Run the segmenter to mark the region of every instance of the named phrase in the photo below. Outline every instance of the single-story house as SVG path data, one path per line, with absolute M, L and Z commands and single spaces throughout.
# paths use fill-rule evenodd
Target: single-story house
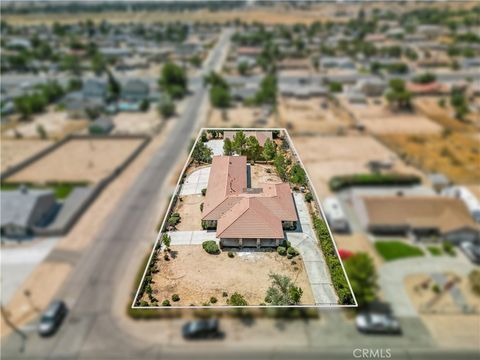
M 395 196 L 371 196 L 354 198 L 354 204 L 361 223 L 370 233 L 381 235 L 404 235 L 412 234 L 418 237 L 427 236 L 438 236 L 445 240 L 456 244 L 466 241 L 478 241 L 480 237 L 479 227 L 472 218 L 467 208 L 460 199 L 439 196 Z
M 108 88 L 107 81 L 102 79 L 88 79 L 83 82 L 82 90 L 82 94 L 84 98 L 106 99 L 108 92 Z
M 238 57 L 241 57 L 253 59 L 255 60 L 261 53 L 262 52 L 262 48 L 260 47 L 239 47 L 236 52 Z
M 58 207 L 55 198 L 53 191 L 49 190 L 33 190 L 22 186 L 18 190 L 6 191 L 1 191 L 1 232 L 2 236 L 15 237 L 21 237 L 33 235 L 35 227 L 40 227 L 46 225 L 54 216 Z
M 150 87 L 149 84 L 139 79 L 130 79 L 126 83 L 122 85 L 121 96 L 122 101 L 135 102 L 140 102 L 144 100 L 149 98 Z
M 422 84 L 411 82 L 406 83 L 406 89 L 412 93 L 412 94 L 417 96 L 426 95 L 447 94 L 449 91 L 448 86 L 438 82 L 433 82 L 426 84 Z
M 292 193 L 288 183 L 274 183 L 263 184 L 258 188 L 247 188 L 247 158 L 243 156 L 213 156 L 205 200 L 203 204 L 202 219 L 202 226 L 207 229 L 216 229 L 216 237 L 220 239 L 220 245 L 226 247 L 277 247 L 284 238 L 284 230 L 296 228 L 298 218 Z
M 263 147 L 268 138 L 271 142 L 273 139 L 272 132 L 270 131 L 243 131 L 246 138 L 247 138 L 251 136 L 255 137 L 258 141 L 261 147 Z M 232 130 L 234 131 L 224 131 L 224 139 L 230 139 L 232 142 L 237 131 Z
M 359 80 L 355 86 L 356 90 L 362 93 L 367 96 L 382 96 L 388 85 L 386 81 L 382 79 L 378 78 L 371 78 L 367 79 L 363 79 Z

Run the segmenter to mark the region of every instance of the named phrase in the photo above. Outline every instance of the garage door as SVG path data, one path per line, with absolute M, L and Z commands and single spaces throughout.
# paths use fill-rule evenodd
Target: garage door
M 257 247 L 257 239 L 243 239 L 243 247 Z
M 220 242 L 222 247 L 239 247 L 239 240 L 237 239 L 221 239 Z

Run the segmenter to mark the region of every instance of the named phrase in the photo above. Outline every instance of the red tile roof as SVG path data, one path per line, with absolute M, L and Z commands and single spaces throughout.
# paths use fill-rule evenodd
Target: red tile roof
M 283 238 L 282 221 L 297 221 L 298 219 L 292 194 L 289 184 L 285 183 L 267 184 L 262 184 L 260 188 L 246 189 L 246 156 L 215 156 L 213 159 L 203 212 L 202 220 L 217 220 L 217 236 L 224 238 L 234 237 L 245 238 Z

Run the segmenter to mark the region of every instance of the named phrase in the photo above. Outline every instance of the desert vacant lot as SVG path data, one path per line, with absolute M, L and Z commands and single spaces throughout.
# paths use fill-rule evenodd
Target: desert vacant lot
M 227 297 L 222 296 L 224 291 L 230 295 L 237 292 L 244 296 L 249 305 L 258 305 L 264 302 L 266 292 L 271 283 L 269 274 L 274 273 L 289 276 L 303 291 L 301 304 L 315 304 L 302 260 L 298 257 L 293 260 L 297 263 L 292 265 L 292 261 L 273 252 L 247 252 L 235 253 L 235 258 L 229 258 L 225 251 L 217 255 L 211 255 L 205 252 L 200 245 L 189 245 L 187 246 L 172 246 L 172 254 L 176 257 L 167 262 L 160 256 L 158 262 L 159 272 L 153 275 L 153 289 L 154 295 L 160 303 L 167 298 L 173 305 L 179 305 L 188 306 L 192 304 L 199 306 L 208 302 L 212 296 L 217 298 L 218 302 L 211 305 L 226 305 Z M 171 298 L 172 294 L 178 294 L 181 299 L 177 302 L 172 302 Z
M 290 99 L 282 99 L 279 103 L 279 110 L 280 126 L 288 129 L 291 134 L 296 134 L 315 133 L 319 134 L 324 133 L 334 133 L 341 128 L 345 128 L 348 123 L 340 121 L 340 117 L 335 116 L 333 109 L 333 104 L 327 100 L 318 97 L 306 100 Z M 321 104 L 326 104 L 327 108 L 323 108 Z
M 178 201 L 174 211 L 179 213 L 181 217 L 181 221 L 176 227 L 178 231 L 198 231 L 202 230 L 201 221 L 201 217 L 200 204 L 204 201 L 204 197 L 201 195 L 188 195 L 184 196 L 181 196 L 181 201 Z
M 73 139 L 8 178 L 6 182 L 31 182 L 35 183 L 58 182 L 75 182 L 79 181 L 96 182 L 111 174 L 140 144 L 144 140 L 140 139 Z
M 391 151 L 373 138 L 366 136 L 314 136 L 310 137 L 294 137 L 295 146 L 312 179 L 314 185 L 320 196 L 329 195 L 328 182 L 332 176 L 370 172 L 367 166 L 368 162 L 373 160 L 388 161 L 394 161 L 393 171 L 401 173 L 415 174 L 420 175 L 419 171 L 412 167 L 407 166 Z
M 1 136 L 12 138 L 16 137 L 17 133 L 26 138 L 39 138 L 38 127 L 41 126 L 45 130 L 48 137 L 51 138 L 60 138 L 64 136 L 83 129 L 88 126 L 88 120 L 84 119 L 76 119 L 74 120 L 69 118 L 67 113 L 63 111 L 55 111 L 52 107 L 44 113 L 35 116 L 32 121 L 24 122 L 19 122 L 15 128 L 11 128 L 5 131 Z
M 357 120 L 366 127 L 367 130 L 375 134 L 436 134 L 442 131 L 442 126 L 419 113 L 392 113 L 388 108 L 384 100 L 380 100 L 380 104 L 375 104 L 371 101 L 366 105 L 355 105 L 349 104 L 345 101 L 342 102 L 347 109 L 356 116 Z
M 387 145 L 391 147 L 407 161 L 420 167 L 430 172 L 442 172 L 451 180 L 458 183 L 467 184 L 478 184 L 480 181 L 480 150 L 478 141 L 473 137 L 463 133 L 453 133 L 449 136 L 433 135 L 386 135 L 381 137 Z
M 0 143 L 1 147 L 1 172 L 12 166 L 17 164 L 22 161 L 30 157 L 49 146 L 54 142 L 46 140 L 14 140 L 2 139 Z
M 274 115 L 270 115 L 266 120 L 262 113 L 262 109 L 258 107 L 239 107 L 221 111 L 223 110 L 214 109 L 209 113 L 208 120 L 208 127 L 241 127 L 245 128 L 256 127 L 275 127 Z
M 156 106 L 151 106 L 147 112 L 121 112 L 116 115 L 113 119 L 115 126 L 113 133 L 118 134 L 150 134 L 154 133 L 156 129 L 158 129 L 162 122 L 162 120 L 157 111 Z

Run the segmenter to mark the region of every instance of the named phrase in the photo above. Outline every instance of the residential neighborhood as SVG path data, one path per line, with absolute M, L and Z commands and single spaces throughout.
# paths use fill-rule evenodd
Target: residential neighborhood
M 90 358 L 94 359 L 225 358 L 308 358 L 477 359 L 480 351 L 480 7 L 477 1 L 152 1 L 4 1 L 0 4 L 1 216 L 1 356 L 10 359 Z

